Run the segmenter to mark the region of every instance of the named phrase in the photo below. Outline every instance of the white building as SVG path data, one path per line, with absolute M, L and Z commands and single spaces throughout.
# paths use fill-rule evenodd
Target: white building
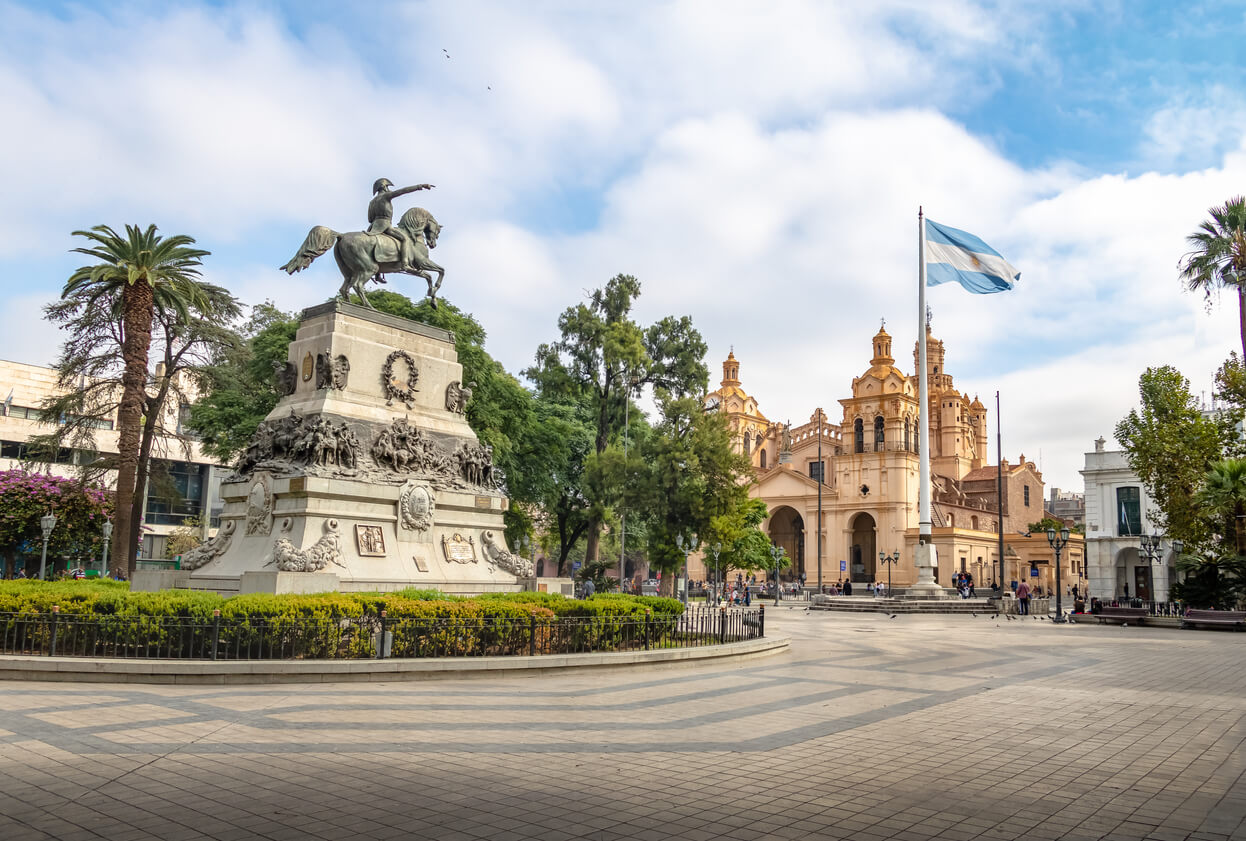
M 1176 578 L 1175 559 L 1170 545 L 1166 540 L 1160 557 L 1152 564 L 1140 550 L 1140 536 L 1158 532 L 1152 521 L 1159 509 L 1139 478 L 1129 467 L 1124 451 L 1105 451 L 1105 438 L 1100 437 L 1095 443 L 1095 450 L 1085 454 L 1085 469 L 1081 470 L 1085 484 L 1086 558 L 1089 581 L 1089 594 L 1100 599 L 1120 598 L 1127 594 L 1144 600 L 1167 601 Z
M 167 536 L 191 518 L 199 521 L 205 537 L 209 535 L 223 506 L 219 491 L 224 469 L 192 440 L 188 452 L 183 445 L 166 442 L 152 459 L 163 462 L 169 481 L 164 493 L 149 485 L 145 499 L 144 530 L 139 553 L 140 559 L 164 559 L 167 555 Z M 48 432 L 48 427 L 37 420 L 41 403 L 56 391 L 56 370 L 47 367 L 0 360 L 0 397 L 8 396 L 0 405 L 0 471 L 22 466 L 27 441 L 34 435 Z M 63 450 L 49 471 L 61 475 L 71 475 L 76 466 L 95 456 L 91 451 Z M 117 450 L 116 416 L 99 423 L 95 442 L 98 452 L 115 454 Z M 169 406 L 166 428 L 178 428 L 186 407 Z

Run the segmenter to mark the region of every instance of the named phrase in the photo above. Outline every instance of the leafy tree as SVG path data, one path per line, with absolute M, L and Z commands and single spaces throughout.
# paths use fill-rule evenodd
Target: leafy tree
M 749 572 L 768 569 L 772 564 L 769 539 L 760 526 L 769 515 L 764 500 L 750 498 L 726 513 L 712 518 L 708 543 L 717 543 L 722 547 L 715 565 L 713 557 L 707 557 L 707 566 L 713 569 L 725 581 L 731 569 Z
M 17 554 L 37 555 L 42 549 L 41 517 L 49 513 L 56 514 L 57 523 L 50 536 L 48 544 L 49 558 L 68 556 L 80 564 L 100 556 L 102 548 L 101 523 L 112 515 L 113 495 L 102 487 L 78 480 L 19 469 L 0 472 L 0 550 L 3 554 L 0 576 L 10 579 L 16 574 Z
M 1187 574 L 1185 580 L 1174 587 L 1174 596 L 1195 605 L 1223 609 L 1234 609 L 1246 595 L 1246 459 L 1226 459 L 1212 463 L 1196 496 L 1195 503 L 1207 519 L 1212 539 L 1195 551 L 1184 553 L 1177 566 Z
M 1157 504 L 1160 515 L 1154 525 L 1194 550 L 1207 544 L 1211 537 L 1207 521 L 1194 498 L 1211 464 L 1222 457 L 1229 443 L 1236 438 L 1230 417 L 1209 418 L 1204 416 L 1195 397 L 1190 392 L 1188 380 L 1171 366 L 1147 369 L 1140 378 L 1141 407 L 1131 411 L 1116 427 L 1115 436 L 1125 449 L 1130 467 L 1140 478 Z
M 569 308 L 559 317 L 560 340 L 538 347 L 534 365 L 523 374 L 536 384 L 541 398 L 586 402 L 593 407 L 595 432 L 594 450 L 600 457 L 611 443 L 623 421 L 624 410 L 632 396 L 648 385 L 678 395 L 704 393 L 708 372 L 703 362 L 707 347 L 688 317 L 667 317 L 644 329 L 631 318 L 631 308 L 641 289 L 637 278 L 620 274 L 590 295 L 589 301 Z M 585 556 L 592 561 L 598 559 L 601 530 L 608 500 L 591 497 Z
M 1246 357 L 1246 198 L 1239 197 L 1229 199 L 1223 206 L 1209 209 L 1210 219 L 1201 222 L 1198 231 L 1186 238 L 1191 251 L 1183 257 L 1180 267 L 1182 280 L 1190 291 L 1203 292 L 1210 306 L 1212 294 L 1224 289 L 1232 290 L 1237 294 L 1239 313 L 1239 328 L 1243 353 Z
M 632 509 L 643 513 L 647 520 L 647 547 L 650 564 L 663 572 L 663 584 L 682 568 L 686 557 L 676 544 L 680 536 L 688 543 L 692 534 L 700 534 L 702 544 L 740 536 L 715 534 L 715 518 L 729 517 L 719 523 L 726 526 L 735 513 L 749 504 L 746 478 L 750 476 L 747 459 L 733 450 L 724 416 L 706 412 L 696 397 L 672 397 L 659 389 L 658 395 L 661 420 L 626 460 L 620 458 L 620 448 L 612 446 L 598 463 L 612 463 L 607 473 L 616 478 L 622 468 L 625 477 L 609 483 L 622 490 L 621 499 Z
M 558 575 L 566 576 L 573 550 L 586 534 L 593 508 L 584 488 L 584 472 L 586 460 L 593 451 L 592 409 L 582 404 L 566 403 L 538 398 L 533 405 L 534 416 L 530 434 L 520 441 L 516 455 L 519 461 L 528 467 L 519 474 L 535 515 L 533 525 L 540 525 L 556 544 L 550 546 L 550 554 L 557 554 Z
M 172 318 L 183 323 L 191 321 L 191 307 L 207 308 L 204 286 L 199 282 L 201 259 L 210 252 L 191 247 L 195 239 L 185 235 L 161 236 L 153 224 L 145 229 L 127 224 L 124 236 L 104 224 L 88 231 L 74 231 L 92 244 L 72 250 L 95 259 L 97 263 L 79 268 L 70 276 L 62 292 L 62 299 L 79 298 L 84 308 L 107 307 L 120 323 L 121 392 L 117 414 L 118 450 L 113 548 L 116 558 L 125 558 L 131 572 L 134 568 L 140 523 L 134 516 L 139 465 L 143 446 L 144 412 L 148 407 L 147 393 L 153 325 L 159 314 L 172 314 Z
M 295 337 L 299 320 L 293 315 L 279 310 L 269 301 L 252 308 L 250 316 L 241 331 L 243 341 L 224 349 L 205 371 L 205 395 L 191 405 L 189 424 L 199 435 L 204 450 L 224 463 L 231 463 L 242 453 L 258 426 L 279 401 L 274 374 L 287 360 L 289 345 Z
M 166 547 L 168 556 L 172 558 L 178 555 L 183 555 L 202 544 L 202 521 L 196 517 L 190 517 L 183 521 L 182 525 L 169 534 Z
M 1062 520 L 1052 517 L 1045 517 L 1038 521 L 1027 525 L 1027 531 L 1036 534 L 1044 533 L 1049 529 L 1053 529 L 1058 532 L 1066 527 L 1066 523 Z M 1084 534 L 1084 525 L 1080 524 L 1076 524 L 1072 526 L 1067 526 L 1071 532 L 1078 534 Z

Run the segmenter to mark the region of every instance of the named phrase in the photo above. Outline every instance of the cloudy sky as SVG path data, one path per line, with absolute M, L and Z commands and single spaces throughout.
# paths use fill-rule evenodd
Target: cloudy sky
M 1136 377 L 1148 365 L 1175 363 L 1201 392 L 1238 338 L 1232 299 L 1208 308 L 1180 288 L 1176 269 L 1185 241 L 1211 206 L 1246 190 L 1246 12 L 1230 3 L 878 0 L 870 2 L 477 2 L 339 3 L 0 3 L 0 95 L 7 127 L 0 135 L 0 358 L 51 363 L 59 338 L 36 315 L 78 264 L 70 231 L 96 224 L 155 223 L 164 231 L 190 233 L 212 252 L 206 274 L 252 304 L 268 298 L 289 311 L 322 301 L 339 283 L 331 260 L 291 280 L 278 272 L 312 225 L 361 229 L 373 179 L 438 185 L 417 197 L 446 227 L 434 257 L 447 268 L 443 295 L 477 316 L 489 332 L 488 350 L 513 372 L 529 364 L 538 343 L 555 339 L 557 314 L 618 272 L 635 274 L 643 283 L 638 318 L 688 313 L 709 342 L 712 380 L 733 345 L 745 384 L 771 419 L 804 423 L 820 404 L 835 418 L 853 377 L 868 367 L 870 339 L 884 317 L 906 371 L 916 333 L 916 210 L 985 238 L 1022 272 L 1022 285 L 1009 295 L 971 296 L 951 285 L 930 290 L 935 329 L 959 388 L 988 402 L 1001 390 L 1006 455 L 1040 459 L 1050 485 L 1081 489 L 1082 453 L 1136 403 Z M 423 281 L 394 278 L 393 288 L 417 296 Z

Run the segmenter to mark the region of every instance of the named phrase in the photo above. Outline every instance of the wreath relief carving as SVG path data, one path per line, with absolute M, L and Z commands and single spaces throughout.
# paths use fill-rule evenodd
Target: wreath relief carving
M 417 391 L 418 370 L 410 353 L 402 349 L 391 352 L 387 357 L 382 369 L 382 383 L 387 400 L 386 405 L 391 406 L 394 400 L 399 400 L 409 409 L 414 408 L 414 402 Z

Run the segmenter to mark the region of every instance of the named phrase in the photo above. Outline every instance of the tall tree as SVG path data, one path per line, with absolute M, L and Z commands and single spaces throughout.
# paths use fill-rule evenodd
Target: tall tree
M 630 398 L 648 385 L 678 396 L 703 393 L 709 376 L 703 360 L 708 348 L 689 318 L 668 316 L 646 328 L 631 320 L 631 307 L 640 293 L 640 282 L 630 275 L 618 275 L 590 295 L 589 301 L 569 308 L 559 317 L 560 341 L 539 346 L 534 365 L 523 374 L 537 385 L 539 395 L 555 399 L 585 399 L 593 407 L 595 418 L 594 452 L 599 455 L 605 452 L 623 421 L 623 412 Z M 587 530 L 586 559 L 598 560 L 604 501 L 589 500 L 594 503 Z
M 107 471 L 118 469 L 120 458 L 97 454 L 97 436 L 101 428 L 110 428 L 122 394 L 122 327 L 120 317 L 121 289 L 114 289 L 110 300 L 90 290 L 72 294 L 44 308 L 47 319 L 68 333 L 56 365 L 58 392 L 43 403 L 41 416 L 52 432 L 31 438 L 32 461 L 51 461 L 67 448 L 78 453 L 78 469 L 85 481 L 101 481 Z M 153 317 L 149 370 L 143 392 L 143 415 L 131 518 L 141 523 L 144 490 L 150 477 L 158 484 L 166 478 L 159 469 L 152 475 L 153 456 L 186 462 L 191 456 L 191 442 L 183 430 L 184 407 L 193 403 L 203 388 L 203 372 L 214 358 L 236 347 L 241 339 L 229 325 L 241 314 L 237 301 L 227 290 L 212 284 L 199 282 L 184 314 L 172 308 L 156 308 Z M 134 556 L 141 535 L 135 528 L 128 551 L 117 558 Z M 82 457 L 96 452 L 93 461 Z
M 1191 551 L 1187 548 L 1177 565 L 1185 574 L 1184 579 L 1174 587 L 1173 596 L 1196 607 L 1223 609 L 1235 609 L 1246 595 L 1246 460 L 1231 458 L 1212 462 L 1193 501 L 1207 521 L 1209 540 Z
M 1210 218 L 1202 222 L 1198 231 L 1186 238 L 1191 250 L 1183 257 L 1180 267 L 1181 277 L 1189 291 L 1203 292 L 1209 304 L 1214 293 L 1221 290 L 1231 290 L 1236 294 L 1239 311 L 1239 328 L 1243 357 L 1246 358 L 1246 198 L 1239 196 L 1228 200 L 1224 205 L 1209 209 Z
M 196 240 L 186 235 L 160 236 L 153 224 L 144 229 L 128 224 L 123 236 L 104 224 L 72 233 L 88 240 L 92 245 L 72 249 L 99 262 L 76 269 L 64 286 L 62 298 L 82 296 L 87 305 L 116 305 L 121 326 L 122 390 L 117 416 L 119 457 L 115 497 L 114 552 L 133 571 L 139 523 L 132 518 L 141 446 L 153 322 L 158 311 L 170 311 L 189 321 L 189 307 L 204 296 L 199 286 L 201 259 L 210 252 L 191 247 Z
M 298 324 L 296 315 L 279 310 L 270 301 L 253 307 L 248 319 L 241 329 L 242 341 L 221 351 L 204 372 L 204 394 L 191 405 L 189 425 L 200 437 L 204 450 L 223 463 L 233 462 L 245 449 L 256 428 L 277 404 L 279 397 L 274 374 L 287 360 L 289 345 L 294 339 Z
M 1159 509 L 1160 517 L 1154 525 L 1193 548 L 1205 544 L 1209 537 L 1206 519 L 1201 515 L 1195 496 L 1211 464 L 1222 457 L 1229 441 L 1236 437 L 1229 416 L 1206 417 L 1189 387 L 1189 381 L 1172 366 L 1146 369 L 1140 379 L 1141 405 L 1116 425 L 1115 436 L 1125 449 L 1130 467 L 1144 483 Z

